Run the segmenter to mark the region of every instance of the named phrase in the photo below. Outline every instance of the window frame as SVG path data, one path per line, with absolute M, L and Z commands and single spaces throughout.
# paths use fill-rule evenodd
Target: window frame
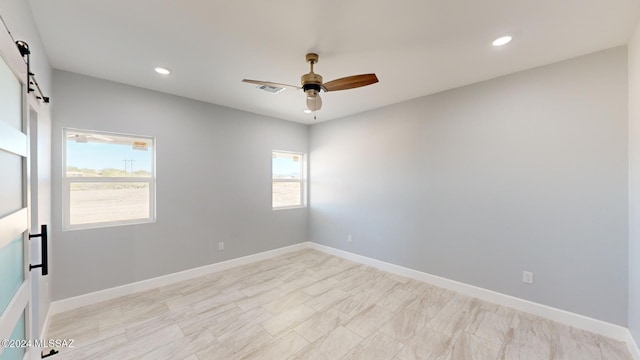
M 66 127 L 62 129 L 62 189 L 63 210 L 62 219 L 62 230 L 66 231 L 101 228 L 139 224 L 156 223 L 156 138 L 151 136 L 111 132 L 84 129 L 70 128 Z M 138 139 L 146 139 L 151 141 L 151 177 L 81 177 L 67 176 L 67 132 L 76 132 L 108 136 L 127 137 Z M 70 188 L 72 183 L 148 183 L 149 189 L 149 217 L 124 220 L 78 224 L 70 224 L 71 198 L 70 200 L 71 192 Z
M 281 150 L 272 150 L 271 152 L 272 158 L 271 156 L 272 162 L 271 167 L 272 179 L 271 186 L 272 184 L 271 195 L 271 206 L 273 211 L 282 210 L 294 209 L 307 208 L 307 154 L 301 152 Z M 274 153 L 279 153 L 299 155 L 301 158 L 301 179 L 277 179 L 273 177 L 273 157 Z M 273 184 L 277 182 L 284 183 L 292 182 L 296 183 L 300 183 L 300 199 L 301 203 L 298 205 L 287 206 L 283 206 L 273 207 Z

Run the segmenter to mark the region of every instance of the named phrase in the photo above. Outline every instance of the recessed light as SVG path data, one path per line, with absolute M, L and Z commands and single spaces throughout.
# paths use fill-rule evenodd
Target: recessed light
M 169 69 L 161 67 L 156 67 L 154 70 L 158 73 L 162 75 L 168 75 L 172 72 Z
M 498 38 L 492 42 L 492 45 L 498 47 L 496 46 L 501 46 L 505 45 L 511 41 L 513 37 L 509 36 L 504 36 L 499 38 Z
M 304 113 L 308 114 L 312 113 L 312 111 L 308 109 L 306 109 L 305 108 Z

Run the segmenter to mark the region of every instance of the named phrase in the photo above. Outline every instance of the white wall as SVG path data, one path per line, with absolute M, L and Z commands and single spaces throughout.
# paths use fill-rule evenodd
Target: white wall
M 629 293 L 628 326 L 637 344 L 640 344 L 640 26 L 638 26 L 628 45 L 629 94 Z
M 31 70 L 36 76 L 38 82 L 45 95 L 53 98 L 52 89 L 51 68 L 36 26 L 32 17 L 28 2 L 23 0 L 1 0 L 0 5 L 0 13 L 15 40 L 22 40 L 28 43 L 31 51 Z M 41 106 L 38 110 L 37 128 L 38 140 L 37 148 L 38 154 L 38 212 L 37 217 L 40 224 L 51 224 L 51 218 L 51 127 L 51 109 L 53 104 Z M 35 310 L 39 318 L 39 328 L 42 329 L 51 301 L 52 294 L 51 285 L 51 276 L 39 277 L 39 296 L 40 308 Z M 32 229 L 37 229 L 39 224 L 32 223 Z M 0 32 L 4 30 L 0 24 Z M 55 270 L 51 269 L 50 274 Z
M 53 122 L 53 185 L 56 190 L 53 199 L 53 230 L 56 240 L 53 249 L 55 265 L 54 299 L 62 299 L 298 243 L 307 240 L 307 209 L 273 211 L 271 207 L 271 153 L 273 149 L 308 152 L 308 127 L 302 125 L 165 94 L 61 71 L 54 70 L 54 91 L 56 95 Z M 61 232 L 62 217 L 61 184 L 62 157 L 61 149 L 63 127 L 147 135 L 156 137 L 157 205 L 157 223 Z M 218 252 L 219 241 L 225 241 L 225 252 Z
M 627 174 L 627 80 L 626 47 L 621 47 L 464 87 L 341 119 L 311 126 L 311 184 L 310 237 L 311 241 L 625 326 L 627 322 Z M 535 285 L 522 284 L 522 270 L 534 271 Z M 353 234 L 353 243 L 347 243 L 347 234 Z

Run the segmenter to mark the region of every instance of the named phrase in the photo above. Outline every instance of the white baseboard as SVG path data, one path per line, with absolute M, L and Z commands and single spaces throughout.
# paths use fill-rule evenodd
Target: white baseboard
M 246 256 L 222 262 L 170 274 L 137 282 L 65 299 L 52 302 L 49 313 L 53 315 L 85 306 L 94 304 L 115 298 L 168 285 L 239 266 L 271 258 L 291 252 L 305 249 L 310 246 L 306 242 Z
M 630 352 L 635 360 L 640 360 L 640 348 L 630 332 L 628 332 L 628 337 L 626 341 L 627 344 Z
M 591 332 L 629 343 L 630 334 L 628 329 L 624 327 L 588 317 L 559 309 L 474 286 L 389 263 L 330 247 L 310 242 L 309 247 L 322 252 L 383 270 L 392 273 L 428 283 L 460 293 L 528 313 Z

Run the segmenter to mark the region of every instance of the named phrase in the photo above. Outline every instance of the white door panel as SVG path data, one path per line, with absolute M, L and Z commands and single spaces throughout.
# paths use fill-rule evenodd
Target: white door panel
M 0 244 L 0 339 L 9 339 L 14 342 L 0 344 L 0 360 L 18 360 L 34 358 L 38 351 L 19 345 L 25 345 L 27 340 L 32 338 L 32 327 L 30 323 L 32 315 L 32 292 L 29 271 L 29 238 L 28 234 L 29 224 L 29 165 L 27 136 L 28 132 L 28 120 L 26 111 L 26 102 L 25 79 L 23 75 L 26 66 L 20 59 L 17 49 L 8 35 L 0 30 L 0 179 Z

